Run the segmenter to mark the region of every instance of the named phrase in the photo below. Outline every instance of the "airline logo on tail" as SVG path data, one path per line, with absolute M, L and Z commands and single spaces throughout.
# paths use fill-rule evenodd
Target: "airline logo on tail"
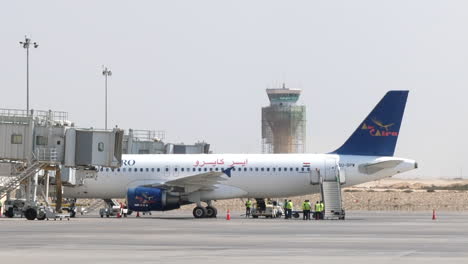
M 368 125 L 364 122 L 361 128 L 363 130 L 368 130 L 370 135 L 373 136 L 380 136 L 387 137 L 392 136 L 394 137 L 398 136 L 398 132 L 394 131 L 391 131 L 391 127 L 394 126 L 394 123 L 386 124 L 382 122 L 375 118 L 371 118 L 371 120 L 374 125 Z

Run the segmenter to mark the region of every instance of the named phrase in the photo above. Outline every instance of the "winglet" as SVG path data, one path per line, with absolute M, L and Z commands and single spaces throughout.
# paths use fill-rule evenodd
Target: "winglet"
M 231 170 L 235 167 L 232 167 L 228 168 L 224 170 L 223 169 L 223 173 L 227 175 L 229 177 L 231 177 Z

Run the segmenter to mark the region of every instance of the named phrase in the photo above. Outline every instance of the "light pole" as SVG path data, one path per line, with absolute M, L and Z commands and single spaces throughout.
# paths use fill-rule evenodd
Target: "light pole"
M 18 42 L 26 49 L 26 74 L 27 98 L 27 114 L 29 117 L 29 50 L 31 43 L 35 49 L 36 48 L 39 46 L 36 42 L 31 42 L 31 39 L 26 36 L 25 35 L 25 39 L 24 43 L 23 41 Z
M 112 76 L 112 74 L 111 70 L 106 67 L 103 66 L 103 70 L 102 73 L 105 78 L 105 128 L 107 131 L 107 80 L 108 76 Z

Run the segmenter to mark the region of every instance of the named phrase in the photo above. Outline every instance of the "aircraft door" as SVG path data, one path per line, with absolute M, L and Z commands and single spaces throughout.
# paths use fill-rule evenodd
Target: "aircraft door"
M 338 171 L 338 167 L 337 163 L 335 159 L 326 159 L 325 162 L 325 166 L 324 170 L 325 170 L 324 180 L 329 181 L 336 181 L 336 179 Z
M 321 177 L 321 173 L 320 168 L 313 168 L 315 167 L 309 169 L 311 170 L 307 173 L 308 175 L 308 180 L 309 184 L 314 185 L 316 185 L 320 183 Z

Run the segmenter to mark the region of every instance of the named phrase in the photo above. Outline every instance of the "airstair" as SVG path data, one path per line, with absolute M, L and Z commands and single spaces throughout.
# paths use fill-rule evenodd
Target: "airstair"
M 327 159 L 322 170 L 318 168 L 310 170 L 310 185 L 319 185 L 320 192 L 322 200 L 324 204 L 324 219 L 345 219 L 345 211 L 342 205 L 342 196 L 341 185 L 345 184 L 345 174 L 335 159 Z
M 321 192 L 322 200 L 325 204 L 324 213 L 324 219 L 344 219 L 345 215 L 342 205 L 341 185 L 339 181 L 324 181 L 320 184 L 321 186 Z
M 45 167 L 48 164 L 38 161 L 36 161 L 18 174 L 6 177 L 3 177 L 2 182 L 2 186 L 0 186 L 0 200 L 4 197 L 10 192 L 16 189 L 20 186 L 21 182 L 32 176 Z

